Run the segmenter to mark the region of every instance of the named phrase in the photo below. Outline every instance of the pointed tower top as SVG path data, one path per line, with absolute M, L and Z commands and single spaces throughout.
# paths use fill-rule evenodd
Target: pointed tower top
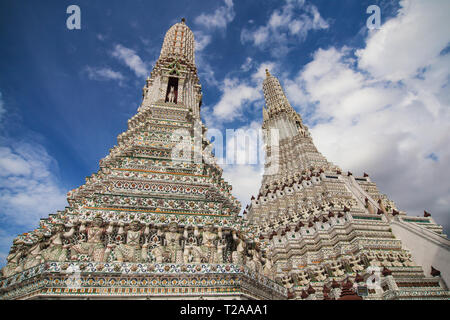
M 283 111 L 290 113 L 294 113 L 295 112 L 291 106 L 278 79 L 274 76 L 271 75 L 268 69 L 266 69 L 266 78 L 263 82 L 263 91 L 265 99 L 267 110 L 269 115 Z
M 195 44 L 194 39 L 194 35 L 190 28 L 185 24 L 186 19 L 182 17 L 181 22 L 179 22 L 170 27 L 165 36 L 159 59 L 172 58 L 183 60 L 195 64 L 195 54 L 194 50 Z

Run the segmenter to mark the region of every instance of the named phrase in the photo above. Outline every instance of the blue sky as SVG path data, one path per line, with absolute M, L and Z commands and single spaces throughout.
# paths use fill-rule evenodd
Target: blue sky
M 411 215 L 420 215 L 425 208 L 449 231 L 450 192 L 449 113 L 449 45 L 448 1 L 361 1 L 351 0 L 329 1 L 252 1 L 180 1 L 46 1 L 2 0 L 0 6 L 0 178 L 0 258 L 4 260 L 14 235 L 36 228 L 39 219 L 64 208 L 66 192 L 83 184 L 85 177 L 98 170 L 98 162 L 115 145 L 117 135 L 126 130 L 127 120 L 137 112 L 145 79 L 159 55 L 164 35 L 170 26 L 185 17 L 197 40 L 196 60 L 203 89 L 202 116 L 209 128 L 259 128 L 262 119 L 261 108 L 263 104 L 261 82 L 264 68 L 268 67 L 279 77 L 293 106 L 299 111 L 310 128 L 317 147 L 331 161 L 358 174 L 367 171 L 381 190 Z M 256 195 L 259 185 L 253 177 L 261 172 L 261 166 L 235 165 L 225 167 L 225 176 L 233 185 L 234 194 L 246 205 L 252 193 Z M 366 8 L 373 4 L 380 6 L 382 17 L 381 30 L 368 31 Z M 81 30 L 68 30 L 66 9 L 71 3 L 81 7 Z

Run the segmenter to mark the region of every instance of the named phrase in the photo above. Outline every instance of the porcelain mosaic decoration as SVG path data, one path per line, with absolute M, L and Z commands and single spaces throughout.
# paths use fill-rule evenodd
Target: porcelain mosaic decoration
M 441 229 L 428 214 L 421 218 L 408 217 L 380 192 L 368 176 L 354 177 L 350 172 L 345 174 L 318 152 L 301 117 L 290 105 L 278 80 L 267 71 L 263 87 L 266 106 L 263 110 L 263 124 L 267 145 L 266 170 L 259 193 L 244 212 L 244 217 L 239 216 L 240 204 L 231 194 L 231 186 L 222 179 L 222 169 L 214 162 L 214 156 L 202 147 L 210 144 L 200 117 L 202 93 L 195 63 L 194 35 L 183 20 L 170 28 L 165 36 L 160 55 L 143 89 L 143 99 L 136 115 L 128 120 L 128 129 L 118 136 L 118 143 L 100 163 L 100 170 L 86 179 L 86 183 L 67 194 L 69 206 L 41 221 L 38 228 L 14 239 L 0 282 L 0 299 L 81 299 L 85 298 L 176 299 L 409 299 L 450 298 L 444 280 L 435 264 L 430 275 L 416 261 L 413 249 L 407 250 L 402 239 L 395 236 L 394 231 L 421 233 L 423 238 L 432 239 L 448 254 L 449 244 Z M 187 146 L 196 145 L 195 137 L 200 137 L 200 150 L 204 150 L 200 160 L 192 162 L 184 151 L 174 155 L 174 149 L 185 141 Z M 278 157 L 273 157 L 269 134 L 271 128 L 279 131 Z M 270 172 L 275 160 L 278 171 Z

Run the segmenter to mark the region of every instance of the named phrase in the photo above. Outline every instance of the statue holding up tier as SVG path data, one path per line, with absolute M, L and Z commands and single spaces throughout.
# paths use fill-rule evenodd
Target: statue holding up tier
M 219 264 L 224 263 L 224 248 L 226 248 L 227 244 L 225 240 L 226 239 L 220 239 L 217 245 L 217 250 L 216 257 L 214 262 Z
M 79 232 L 87 234 L 87 242 L 82 242 L 75 245 L 71 247 L 71 260 L 78 260 L 78 255 L 82 254 L 87 255 L 95 262 L 101 262 L 106 260 L 111 248 L 109 247 L 105 249 L 102 239 L 102 236 L 106 233 L 112 233 L 113 229 L 113 225 L 111 222 L 107 230 L 103 226 L 103 219 L 100 217 L 95 217 L 93 222 L 90 226 L 86 228 L 86 222 L 84 221 L 82 222 L 80 227 Z
M 266 257 L 262 256 L 261 259 L 264 263 L 263 272 L 262 270 L 263 275 L 267 277 L 272 280 L 274 279 L 274 274 L 275 272 L 273 263 L 272 258 L 272 253 L 270 249 L 266 252 Z
M 323 281 L 327 278 L 325 274 L 327 274 L 326 273 L 325 269 L 321 266 L 315 266 L 311 268 L 313 269 L 312 270 L 313 276 L 314 277 L 316 281 Z
M 260 260 L 260 254 L 256 248 L 248 250 L 248 251 L 251 256 L 251 259 L 248 260 L 246 264 L 252 271 L 258 272 L 262 269 L 262 265 Z
M 147 252 L 148 244 L 147 242 L 143 244 L 141 249 L 140 240 L 143 235 L 147 236 L 149 233 L 149 228 L 148 224 L 143 231 L 139 221 L 135 220 L 130 224 L 129 228 L 126 228 L 126 243 L 119 244 L 114 251 L 116 261 L 121 262 L 139 262 L 146 261 L 148 258 Z M 121 235 L 125 233 L 124 227 L 123 223 L 119 224 L 119 229 L 118 234 Z
M 339 263 L 335 261 L 333 261 L 330 266 L 330 268 L 333 274 L 333 276 L 339 277 L 344 275 L 346 273 L 342 270 L 344 269 L 341 263 Z
M 289 274 L 283 274 L 280 279 L 282 285 L 286 288 L 288 293 L 288 297 L 293 297 L 295 293 L 294 292 L 294 281 L 293 276 L 290 272 Z
M 216 249 L 215 239 L 222 239 L 222 230 L 220 226 L 218 229 L 218 233 L 213 232 L 214 228 L 212 224 L 208 223 L 205 226 L 201 235 L 202 240 L 200 247 L 200 254 L 203 260 L 207 263 L 214 263 L 216 256 Z M 195 236 L 199 236 L 198 227 L 194 231 Z
M 181 243 L 182 234 L 178 232 L 178 225 L 175 221 L 169 224 L 169 229 L 165 233 L 165 250 L 169 258 L 169 261 L 175 263 L 182 263 L 183 259 L 183 253 Z
M 8 277 L 17 273 L 23 271 L 23 267 L 20 264 L 20 258 L 23 256 L 24 252 L 24 242 L 17 238 L 13 240 L 13 244 L 7 257 L 7 262 L 6 266 L 2 269 L 2 273 L 3 277 Z
M 365 269 L 364 268 L 362 265 L 363 264 L 359 256 L 351 256 L 349 259 L 349 264 L 353 272 L 359 272 Z
M 157 226 L 152 226 L 151 229 L 151 234 L 149 238 L 151 250 L 151 253 L 156 263 L 162 263 L 169 258 L 164 249 L 164 243 L 163 238 L 164 232 L 160 231 L 162 230 L 156 227 Z
M 235 233 L 237 232 L 233 231 L 232 234 L 234 240 L 237 245 L 236 244 L 236 249 L 232 254 L 232 262 L 235 264 L 244 264 L 245 262 L 245 253 L 246 245 L 245 241 L 241 235 Z
M 183 239 L 184 237 L 184 243 L 183 260 L 185 264 L 193 262 L 196 263 L 201 263 L 200 249 L 199 249 L 197 244 L 198 240 L 197 241 L 198 238 L 191 232 L 189 232 L 187 225 L 184 230 Z
M 72 228 L 68 232 L 64 232 L 64 224 L 60 223 L 56 224 L 52 231 L 53 236 L 52 234 L 48 240 L 49 244 L 47 248 L 42 251 L 41 255 L 45 261 L 56 261 L 60 262 L 68 260 L 67 259 L 68 250 L 67 246 L 63 245 L 63 238 L 69 238 L 73 236 L 75 229 L 73 223 L 66 226 Z
M 301 270 L 296 273 L 297 277 L 297 282 L 299 286 L 305 286 L 310 283 L 310 277 L 308 273 L 304 270 Z
M 42 249 L 43 249 L 45 245 L 44 240 L 44 235 L 42 232 L 38 231 L 34 234 L 37 236 L 37 240 L 31 245 L 28 251 L 28 253 L 24 262 L 24 270 L 31 268 L 40 264 L 44 262 L 44 259 L 42 255 Z

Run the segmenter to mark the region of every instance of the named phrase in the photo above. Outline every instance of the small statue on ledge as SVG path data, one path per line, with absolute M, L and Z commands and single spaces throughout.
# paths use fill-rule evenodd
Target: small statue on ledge
M 175 90 L 174 86 L 171 86 L 169 91 L 168 98 L 168 102 L 171 103 L 175 103 Z

